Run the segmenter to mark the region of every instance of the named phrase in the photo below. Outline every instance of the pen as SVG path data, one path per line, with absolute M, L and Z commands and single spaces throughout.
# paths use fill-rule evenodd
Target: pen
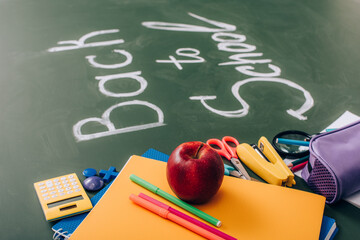
M 175 197 L 155 186 L 148 182 L 133 174 L 131 175 L 130 176 L 130 180 L 131 180 L 139 185 L 156 194 L 175 204 L 180 207 L 203 219 L 208 222 L 218 227 L 222 226 L 221 225 L 221 221 L 209 215 L 179 199 Z
M 131 194 L 129 198 L 132 201 L 136 204 L 162 217 L 170 220 L 204 237 L 211 240 L 220 240 L 224 238 L 222 238 L 196 225 L 172 213 L 167 210 L 152 203 L 144 199 L 133 194 Z
M 301 146 L 309 146 L 309 142 L 307 141 L 295 140 L 291 139 L 277 138 L 276 142 L 282 144 L 296 145 Z
M 306 156 L 301 158 L 293 161 L 286 166 L 291 167 L 293 167 L 298 165 L 304 162 L 307 162 L 309 158 L 309 155 Z
M 292 169 L 292 172 L 296 172 L 304 168 L 308 162 L 308 161 L 301 163 L 293 167 L 292 167 L 291 171 Z
M 224 233 L 210 226 L 179 211 L 155 199 L 143 193 L 140 193 L 138 196 L 158 206 L 168 210 L 170 212 L 194 224 L 207 230 L 208 231 L 213 233 L 227 240 L 235 240 L 237 239 Z

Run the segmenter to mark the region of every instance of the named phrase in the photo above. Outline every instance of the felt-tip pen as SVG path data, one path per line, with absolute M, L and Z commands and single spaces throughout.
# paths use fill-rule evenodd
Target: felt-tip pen
M 130 180 L 134 182 L 152 192 L 162 197 L 171 202 L 184 209 L 197 216 L 214 225 L 215 226 L 220 227 L 221 225 L 221 221 L 213 217 L 183 201 L 179 199 L 164 191 L 143 179 L 133 174 L 131 175 L 130 176 Z
M 294 145 L 303 146 L 309 146 L 309 143 L 311 142 L 305 141 L 291 139 L 279 138 L 277 138 L 276 142 L 282 144 Z

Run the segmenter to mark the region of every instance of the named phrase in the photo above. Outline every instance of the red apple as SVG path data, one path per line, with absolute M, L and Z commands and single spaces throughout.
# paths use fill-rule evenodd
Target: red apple
M 224 174 L 224 165 L 222 159 L 218 153 L 207 144 L 197 141 L 185 142 L 178 146 L 171 154 L 167 163 L 167 179 L 170 186 L 174 193 L 181 199 L 186 202 L 198 204 L 205 203 L 215 195 L 219 189 L 222 183 Z

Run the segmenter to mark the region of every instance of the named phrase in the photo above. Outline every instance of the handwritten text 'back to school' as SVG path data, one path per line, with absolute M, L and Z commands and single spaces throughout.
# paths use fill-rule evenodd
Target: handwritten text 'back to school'
M 232 53 L 228 62 L 219 63 L 218 66 L 235 66 L 235 70 L 249 78 L 238 81 L 233 85 L 231 90 L 233 95 L 241 106 L 238 110 L 226 111 L 213 108 L 207 103 L 217 98 L 214 96 L 207 95 L 203 96 L 192 96 L 188 99 L 199 102 L 207 109 L 211 112 L 229 118 L 238 118 L 246 116 L 249 110 L 249 106 L 245 100 L 240 96 L 239 91 L 241 86 L 255 82 L 270 82 L 282 84 L 300 91 L 303 93 L 305 100 L 302 106 L 298 109 L 288 109 L 287 113 L 300 120 L 308 119 L 303 114 L 313 107 L 314 103 L 313 99 L 310 93 L 298 84 L 286 79 L 280 78 L 281 69 L 271 63 L 272 59 L 261 59 L 263 53 L 259 52 L 255 52 L 256 46 L 245 43 L 246 39 L 245 35 L 233 33 L 236 29 L 236 26 L 213 20 L 189 13 L 190 16 L 211 25 L 211 27 L 206 27 L 179 23 L 159 22 L 150 21 L 141 23 L 144 27 L 157 30 L 190 32 L 203 33 L 213 33 L 211 37 L 213 41 L 217 42 L 217 46 L 218 50 Z M 79 141 L 83 141 L 122 133 L 142 130 L 157 127 L 164 126 L 164 115 L 161 109 L 157 106 L 147 101 L 135 100 L 123 101 L 112 106 L 105 110 L 101 117 L 91 117 L 78 121 L 73 127 L 73 131 L 75 138 Z M 98 82 L 98 89 L 105 96 L 124 99 L 140 95 L 146 89 L 148 82 L 142 76 L 142 71 L 136 71 L 94 77 Z M 110 115 L 113 110 L 125 106 L 139 105 L 151 109 L 157 113 L 157 121 L 123 128 L 116 128 L 110 120 Z M 109 46 L 120 45 L 125 42 L 123 39 L 118 39 L 107 41 L 92 42 L 91 38 L 101 35 L 118 33 L 119 29 L 110 29 L 91 32 L 82 36 L 77 40 L 58 41 L 59 46 L 48 49 L 48 52 L 57 52 L 73 50 L 84 48 L 93 48 L 103 46 Z M 174 51 L 176 56 L 172 55 L 168 56 L 168 59 L 156 59 L 155 61 L 160 64 L 174 64 L 178 70 L 182 70 L 184 64 L 198 64 L 206 61 L 200 54 L 199 50 L 192 48 L 180 48 Z M 102 64 L 95 60 L 97 56 L 93 55 L 86 56 L 85 58 L 92 67 L 103 69 L 120 69 L 132 63 L 133 58 L 131 53 L 123 49 L 114 48 L 113 52 L 123 56 L 126 60 L 122 62 L 113 64 Z M 126 79 L 131 79 L 138 82 L 141 86 L 136 91 L 119 93 L 106 88 L 105 85 L 108 81 L 120 81 Z M 105 126 L 107 130 L 105 131 L 87 134 L 82 132 L 82 127 L 89 123 L 96 123 Z M 264 72 L 256 72 L 254 67 L 258 64 L 266 64 L 270 71 Z

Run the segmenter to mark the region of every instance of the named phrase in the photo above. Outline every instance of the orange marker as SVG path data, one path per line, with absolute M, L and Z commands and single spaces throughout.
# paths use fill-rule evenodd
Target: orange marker
M 220 237 L 194 224 L 180 217 L 179 217 L 165 209 L 154 204 L 144 199 L 133 194 L 130 195 L 130 200 L 142 207 L 166 219 L 168 219 L 202 236 L 208 239 L 213 240 L 222 240 L 224 239 Z

